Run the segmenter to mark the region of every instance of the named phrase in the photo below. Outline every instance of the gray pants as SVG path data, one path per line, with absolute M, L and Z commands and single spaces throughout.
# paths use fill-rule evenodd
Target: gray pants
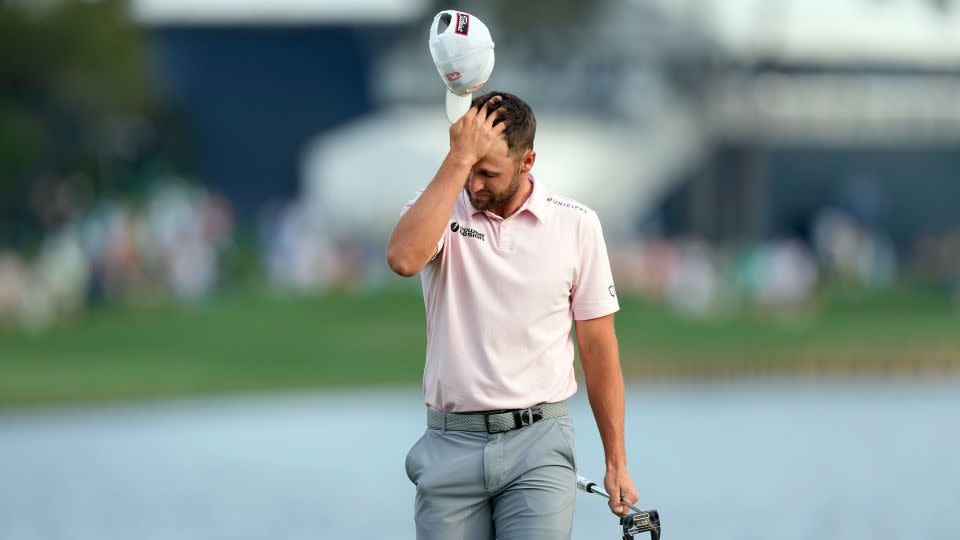
M 541 421 L 509 432 L 494 434 L 434 429 L 428 428 L 407 454 L 405 465 L 408 477 L 416 486 L 415 519 L 418 540 L 554 540 L 570 538 L 575 501 L 576 473 L 573 424 L 569 416 Z

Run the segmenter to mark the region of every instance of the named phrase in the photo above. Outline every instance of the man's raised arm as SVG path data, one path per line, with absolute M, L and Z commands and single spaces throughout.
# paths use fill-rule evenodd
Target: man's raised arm
M 488 112 L 488 105 L 497 102 L 495 98 L 484 104 L 479 112 L 474 106 L 450 128 L 450 149 L 434 178 L 415 202 L 401 217 L 390 238 L 387 249 L 387 263 L 395 273 L 405 277 L 413 276 L 421 270 L 435 254 L 437 244 L 452 213 L 457 196 L 467 180 L 474 164 L 486 155 L 495 140 L 506 127 L 503 121 L 494 126 L 498 111 Z

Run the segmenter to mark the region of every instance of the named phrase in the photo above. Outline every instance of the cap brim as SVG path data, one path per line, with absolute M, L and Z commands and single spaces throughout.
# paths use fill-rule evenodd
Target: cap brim
M 445 107 L 448 120 L 452 123 L 457 122 L 469 109 L 473 98 L 472 93 L 461 96 L 452 92 L 448 89 L 446 93 Z

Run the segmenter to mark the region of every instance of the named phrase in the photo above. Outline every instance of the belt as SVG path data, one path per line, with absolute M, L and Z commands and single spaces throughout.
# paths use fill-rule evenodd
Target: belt
M 427 428 L 440 429 L 458 431 L 500 433 L 530 425 L 541 420 L 562 417 L 568 414 L 567 401 L 552 403 L 543 403 L 526 409 L 490 411 L 471 413 L 449 413 L 429 408 L 427 412 Z

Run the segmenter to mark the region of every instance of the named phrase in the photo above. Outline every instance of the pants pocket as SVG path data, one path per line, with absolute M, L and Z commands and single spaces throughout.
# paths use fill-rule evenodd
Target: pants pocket
M 408 451 L 405 458 L 405 470 L 408 478 L 415 486 L 418 479 L 421 467 L 418 460 L 417 451 L 421 444 L 427 436 L 428 432 L 426 430 Z
M 575 428 L 571 418 L 568 416 L 564 416 L 557 419 L 557 424 L 566 452 L 566 457 L 569 459 L 570 465 L 575 472 L 577 470 L 575 444 Z

